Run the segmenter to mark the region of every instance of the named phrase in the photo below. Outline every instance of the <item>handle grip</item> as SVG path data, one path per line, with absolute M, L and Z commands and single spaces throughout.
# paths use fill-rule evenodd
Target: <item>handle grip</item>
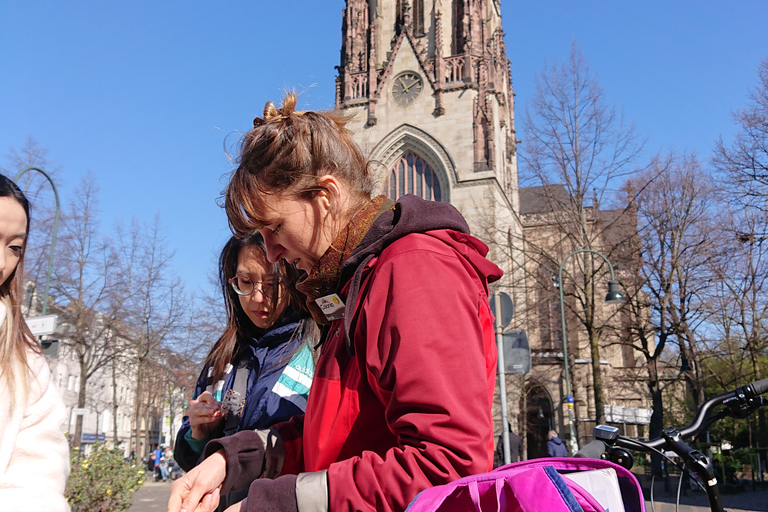
M 759 381 L 753 382 L 745 386 L 748 397 L 752 398 L 768 392 L 768 378 Z

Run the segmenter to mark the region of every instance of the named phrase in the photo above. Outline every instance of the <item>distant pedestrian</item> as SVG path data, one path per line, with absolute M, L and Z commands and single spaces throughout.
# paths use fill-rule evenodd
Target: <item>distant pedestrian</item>
M 513 463 L 523 460 L 523 444 L 519 436 L 512 432 L 511 424 L 508 424 L 508 432 L 510 447 L 511 462 Z M 498 467 L 505 464 L 503 448 L 503 434 L 500 434 L 498 437 L 494 459 L 494 468 Z
M 547 448 L 547 452 L 550 457 L 568 457 L 568 451 L 565 445 L 562 440 L 558 437 L 558 433 L 554 430 L 550 430 L 548 434 Z
M 161 479 L 164 483 L 167 480 L 168 472 L 164 457 L 164 449 L 161 445 L 154 450 L 153 454 L 154 466 L 154 470 L 159 473 Z

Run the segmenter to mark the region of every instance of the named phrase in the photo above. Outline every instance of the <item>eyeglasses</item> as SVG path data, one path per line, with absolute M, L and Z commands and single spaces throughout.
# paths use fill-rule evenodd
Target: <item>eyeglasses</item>
M 228 280 L 228 282 L 237 295 L 246 296 L 251 294 L 258 288 L 265 297 L 271 299 L 277 299 L 281 298 L 285 290 L 283 283 L 279 280 L 268 281 L 264 282 L 255 282 L 247 277 L 236 275 Z

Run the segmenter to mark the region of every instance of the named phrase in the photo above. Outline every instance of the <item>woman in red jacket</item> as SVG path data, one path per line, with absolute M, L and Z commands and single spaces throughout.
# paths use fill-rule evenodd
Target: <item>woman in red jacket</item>
M 227 511 L 402 511 L 421 489 L 491 469 L 493 457 L 492 403 L 496 362 L 495 342 L 488 302 L 488 283 L 500 278 L 502 271 L 485 258 L 487 246 L 470 235 L 466 222 L 453 206 L 406 195 L 396 203 L 381 195 L 372 199 L 373 184 L 369 166 L 346 129 L 340 113 L 295 112 L 296 96 L 288 93 L 280 110 L 270 103 L 243 140 L 240 159 L 226 192 L 226 209 L 231 228 L 239 237 L 257 229 L 265 237 L 269 261 L 286 260 L 309 274 L 296 286 L 308 296 L 307 304 L 316 321 L 326 327 L 305 414 L 266 431 L 244 432 L 207 444 L 204 463 L 174 484 L 168 511 L 213 510 L 219 492 L 249 488 L 248 498 Z

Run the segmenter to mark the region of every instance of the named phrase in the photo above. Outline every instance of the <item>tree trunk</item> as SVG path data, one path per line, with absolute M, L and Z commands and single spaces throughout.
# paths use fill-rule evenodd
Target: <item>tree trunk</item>
M 600 362 L 599 341 L 599 337 L 597 331 L 590 333 L 590 345 L 592 364 L 593 389 L 595 405 L 595 418 L 597 424 L 605 423 L 604 404 L 603 387 L 602 383 Z
M 134 399 L 134 408 L 133 421 L 134 425 L 133 434 L 135 442 L 135 453 L 139 456 L 146 456 L 145 450 L 142 450 L 140 434 L 141 418 L 142 416 L 140 412 L 141 403 L 142 385 L 143 363 L 142 359 L 140 357 L 137 361 L 137 375 Z
M 119 443 L 118 434 L 118 422 L 117 418 L 118 410 L 117 394 L 116 371 L 116 362 L 113 358 L 112 365 L 112 385 L 113 397 L 112 395 L 113 409 L 112 413 L 113 417 L 112 419 L 113 439 L 113 445 L 116 449 Z
M 85 363 L 81 362 L 80 367 L 80 376 L 79 383 L 77 407 L 82 410 L 85 406 L 86 398 L 86 385 L 87 381 L 86 372 L 87 371 Z M 84 415 L 78 414 L 76 417 L 75 431 L 72 443 L 73 448 L 79 449 L 81 445 Z
M 652 405 L 652 413 L 649 426 L 649 439 L 659 437 L 663 428 L 663 410 L 662 393 L 658 373 L 657 359 L 653 359 L 648 362 L 648 386 L 651 397 Z M 662 465 L 662 456 L 652 451 L 651 456 L 651 466 L 652 474 L 658 477 L 663 476 Z

